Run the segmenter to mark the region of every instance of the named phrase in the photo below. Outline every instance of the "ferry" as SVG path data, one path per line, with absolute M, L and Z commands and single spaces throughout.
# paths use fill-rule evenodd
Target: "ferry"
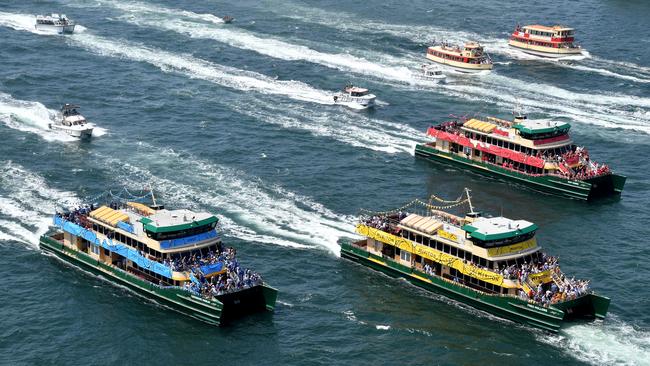
M 415 77 L 421 80 L 434 81 L 434 82 L 443 81 L 446 79 L 446 75 L 445 75 L 440 67 L 434 64 L 426 64 L 421 66 L 420 70 L 415 73 Z
M 44 16 L 39 14 L 36 19 L 35 29 L 40 30 L 50 31 L 54 31 L 59 34 L 73 34 L 75 27 L 75 23 L 71 20 L 64 14 L 61 15 L 53 13 L 53 14 Z
M 575 29 L 558 25 L 551 26 L 535 25 L 530 25 L 522 27 L 518 25 L 513 32 L 508 42 L 509 45 L 530 54 L 544 57 L 557 58 L 582 54 L 583 49 L 574 43 L 574 35 Z
M 576 280 L 563 273 L 556 257 L 546 254 L 538 244 L 536 239 L 537 225 L 525 220 L 515 220 L 504 217 L 485 217 L 473 209 L 467 188 L 467 196 L 454 201 L 446 201 L 433 196 L 429 203 L 417 200 L 398 210 L 376 213 L 366 211 L 360 218 L 355 231 L 365 239 L 341 242 L 341 256 L 396 278 L 403 278 L 421 288 L 438 293 L 505 319 L 557 333 L 568 322 L 605 319 L 611 300 L 590 290 L 589 281 Z M 450 208 L 469 205 L 469 212 L 463 217 L 449 213 Z M 445 206 L 435 206 L 431 202 L 438 202 Z
M 565 122 L 528 119 L 526 115 L 518 113 L 512 121 L 492 117 L 463 119 L 454 119 L 428 128 L 426 135 L 434 140 L 416 145 L 415 155 L 428 160 L 464 167 L 482 174 L 508 179 L 546 192 L 575 199 L 588 200 L 601 196 L 620 195 L 624 187 L 626 177 L 612 172 L 608 165 L 594 161 L 586 148 L 576 145 L 569 134 L 570 124 Z
M 52 221 L 57 231 L 40 237 L 40 248 L 69 263 L 100 276 L 116 285 L 124 286 L 140 295 L 188 316 L 211 325 L 219 326 L 243 315 L 255 312 L 274 310 L 278 290 L 267 285 L 257 273 L 243 267 L 236 255 L 236 249 L 224 246 L 217 230 L 218 218 L 212 214 L 184 209 L 166 209 L 161 205 L 156 205 L 154 200 L 154 205 L 131 201 L 114 201 L 98 207 L 94 204 L 86 205 L 74 210 L 55 214 Z
M 91 137 L 94 126 L 86 121 L 86 119 L 77 111 L 81 108 L 77 105 L 69 104 L 64 104 L 61 109 L 61 115 L 60 119 L 53 123 L 49 124 L 50 129 L 59 130 L 64 132 L 71 136 L 82 139 Z
M 343 90 L 335 94 L 333 98 L 335 104 L 344 105 L 354 109 L 366 109 L 374 106 L 376 97 L 375 95 L 370 93 L 368 89 L 352 85 L 347 85 Z
M 450 45 L 445 43 L 428 47 L 427 51 L 426 58 L 432 61 L 449 67 L 457 71 L 467 73 L 474 73 L 492 70 L 493 64 L 490 56 L 484 50 L 483 46 L 475 42 L 467 42 L 463 47 Z

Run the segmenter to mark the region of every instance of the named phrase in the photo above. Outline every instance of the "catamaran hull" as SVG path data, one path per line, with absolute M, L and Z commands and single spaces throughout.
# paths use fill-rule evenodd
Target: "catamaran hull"
M 388 259 L 376 256 L 347 243 L 342 243 L 341 257 L 348 259 L 393 277 L 405 279 L 411 283 L 426 290 L 440 294 L 505 319 L 553 332 L 558 332 L 562 325 L 568 321 L 576 319 L 587 320 L 605 317 L 609 306 L 609 298 L 592 295 L 588 295 L 570 302 L 563 303 L 561 307 L 555 307 L 547 308 L 528 303 L 518 298 L 493 295 L 488 295 L 467 287 L 458 285 L 435 276 L 430 276 Z
M 583 200 L 588 200 L 599 197 L 613 195 L 620 195 L 625 183 L 626 177 L 614 174 L 608 174 L 582 181 L 575 181 L 553 176 L 532 176 L 486 163 L 475 161 L 438 150 L 430 146 L 418 144 L 415 150 L 415 156 L 431 161 L 462 167 L 484 175 L 493 176 L 513 181 L 546 192 L 565 197 Z
M 207 300 L 191 294 L 183 289 L 158 286 L 134 276 L 129 273 L 102 263 L 82 252 L 71 250 L 58 241 L 47 236 L 41 236 L 39 245 L 41 249 L 68 263 L 99 276 L 111 283 L 118 286 L 124 286 L 145 298 L 151 301 L 161 304 L 178 312 L 208 324 L 217 326 L 225 324 L 229 321 L 243 315 L 265 310 L 273 311 L 277 296 L 277 290 L 265 285 L 256 286 L 245 290 L 220 296 L 217 300 Z

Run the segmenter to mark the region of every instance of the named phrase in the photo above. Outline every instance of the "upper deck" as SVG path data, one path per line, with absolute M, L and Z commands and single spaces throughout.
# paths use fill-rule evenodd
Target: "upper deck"
M 203 212 L 194 212 L 186 209 L 178 210 L 171 210 L 163 209 L 155 210 L 145 205 L 134 202 L 129 202 L 125 205 L 102 206 L 89 212 L 87 218 L 92 224 L 93 231 L 101 231 L 112 230 L 143 244 L 150 248 L 162 253 L 183 251 L 189 247 L 196 248 L 212 245 L 220 239 L 216 230 L 218 220 L 216 216 Z

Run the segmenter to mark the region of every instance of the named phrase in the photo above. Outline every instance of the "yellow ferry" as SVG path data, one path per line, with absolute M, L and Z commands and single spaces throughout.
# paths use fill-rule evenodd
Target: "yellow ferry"
M 493 63 L 490 57 L 484 50 L 483 46 L 475 42 L 467 42 L 463 48 L 445 43 L 438 45 L 431 46 L 427 50 L 426 58 L 437 63 L 444 65 L 458 71 L 468 73 L 474 73 L 493 69 Z
M 544 253 L 537 242 L 536 234 L 538 227 L 532 222 L 501 217 L 484 217 L 473 209 L 467 188 L 465 198 L 461 197 L 454 201 L 446 201 L 433 195 L 428 203 L 416 199 L 402 208 L 384 212 L 363 212 L 355 229 L 365 239 L 341 243 L 341 256 L 394 277 L 400 277 L 424 289 L 438 293 L 504 318 L 554 332 L 570 321 L 605 319 L 611 299 L 594 293 L 590 288 L 589 281 L 573 279 L 562 272 L 556 257 Z M 462 217 L 443 211 L 463 205 L 469 206 L 469 213 Z
M 550 26 L 536 25 L 529 25 L 523 27 L 517 26 L 513 32 L 508 43 L 512 47 L 520 49 L 524 52 L 538 56 L 556 58 L 582 54 L 583 49 L 574 43 L 574 37 L 575 29 L 559 25 Z

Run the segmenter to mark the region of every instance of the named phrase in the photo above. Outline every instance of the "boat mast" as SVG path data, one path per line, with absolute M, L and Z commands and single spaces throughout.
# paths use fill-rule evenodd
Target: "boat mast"
M 149 186 L 150 192 L 152 199 L 153 205 L 156 206 L 157 206 L 156 203 L 154 193 L 152 188 L 150 184 Z
M 467 188 L 465 188 L 465 192 L 467 197 L 467 201 L 470 209 L 470 214 L 475 214 L 473 206 L 471 202 L 471 198 L 470 194 L 471 190 Z

